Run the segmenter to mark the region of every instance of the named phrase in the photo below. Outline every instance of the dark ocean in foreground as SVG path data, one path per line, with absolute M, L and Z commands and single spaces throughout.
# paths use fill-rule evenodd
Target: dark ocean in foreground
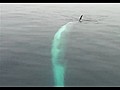
M 65 86 L 120 86 L 120 9 L 120 4 L 106 4 L 102 3 L 100 4 L 0 4 L 0 86 L 54 86 L 54 81 L 52 69 L 51 54 L 51 48 L 53 39 L 55 34 L 59 29 L 62 26 L 69 22 L 74 22 L 78 21 L 81 14 L 83 14 L 83 22 L 74 24 L 70 31 L 66 33 L 66 38 L 62 38 L 67 40 L 65 44 L 67 48 L 65 52 L 65 56 L 64 59 L 66 63 L 65 82 Z

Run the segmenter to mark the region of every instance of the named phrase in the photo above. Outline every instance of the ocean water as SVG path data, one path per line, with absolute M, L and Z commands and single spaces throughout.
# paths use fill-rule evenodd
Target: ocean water
M 67 48 L 65 52 L 65 56 L 64 58 L 66 63 L 65 82 L 65 86 L 120 86 L 120 9 L 120 4 L 111 3 L 111 4 L 98 3 L 90 4 L 75 4 L 71 3 L 67 4 L 54 4 L 0 4 L 0 86 L 54 86 L 51 58 L 51 51 L 52 41 L 56 32 L 60 29 L 59 28 L 69 22 L 74 22 L 78 21 L 79 17 L 83 14 L 83 20 L 80 24 L 79 22 L 73 25 L 73 26 L 66 35 L 66 44 L 65 44 Z

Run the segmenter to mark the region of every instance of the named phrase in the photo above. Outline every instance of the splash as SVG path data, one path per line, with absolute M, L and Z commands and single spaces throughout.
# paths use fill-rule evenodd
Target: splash
M 64 86 L 64 79 L 65 73 L 65 69 L 66 65 L 65 67 L 64 52 L 64 48 L 65 50 L 64 46 L 65 48 L 64 44 L 65 46 L 64 41 L 65 31 L 70 30 L 71 26 L 72 28 L 73 22 L 70 22 L 60 28 L 56 34 L 55 35 L 53 40 L 51 54 L 52 52 L 52 63 L 53 67 L 54 81 L 54 85 L 57 86 Z

